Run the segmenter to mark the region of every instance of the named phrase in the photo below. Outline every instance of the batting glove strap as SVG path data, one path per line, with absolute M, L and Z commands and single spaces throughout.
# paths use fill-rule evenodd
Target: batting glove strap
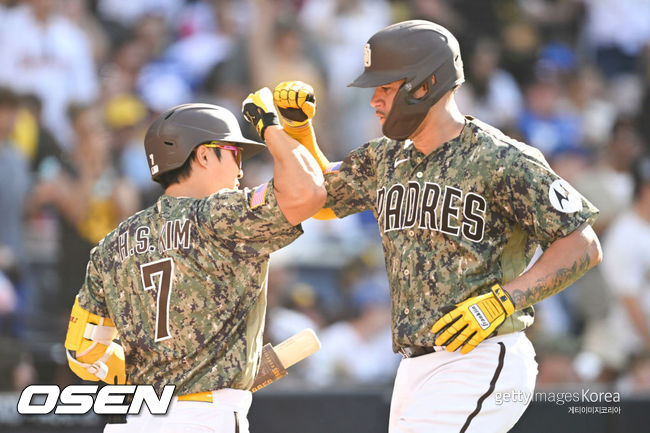
M 273 98 L 274 102 L 277 106 L 285 124 L 292 127 L 298 127 L 303 125 L 313 118 L 316 112 L 316 102 L 313 87 L 301 81 L 286 81 L 277 85 L 273 93 Z
M 279 119 L 273 103 L 273 97 L 269 88 L 265 87 L 256 92 L 249 94 L 242 104 L 242 112 L 244 116 L 256 129 L 261 138 L 264 140 L 264 134 L 268 126 L 279 125 Z
M 501 304 L 507 316 L 508 316 L 514 313 L 515 309 L 514 303 L 509 293 L 500 285 L 500 284 L 496 283 L 491 287 L 491 291 L 495 297 Z
M 506 317 L 514 312 L 514 305 L 503 288 L 498 285 L 494 285 L 489 293 L 471 298 L 458 304 L 449 312 L 442 317 L 433 325 L 432 330 L 434 334 L 440 333 L 435 340 L 435 346 L 446 346 L 447 351 L 452 352 L 460 348 L 462 354 L 468 353 L 472 350 L 482 341 L 492 335 L 495 330 L 504 321 Z

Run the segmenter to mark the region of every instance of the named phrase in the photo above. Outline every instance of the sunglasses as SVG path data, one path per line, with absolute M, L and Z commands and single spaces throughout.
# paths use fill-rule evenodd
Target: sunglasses
M 218 141 L 210 141 L 212 142 L 202 144 L 206 147 L 213 148 L 217 148 L 232 151 L 236 162 L 241 170 L 242 166 L 242 148 L 232 145 L 224 144 Z

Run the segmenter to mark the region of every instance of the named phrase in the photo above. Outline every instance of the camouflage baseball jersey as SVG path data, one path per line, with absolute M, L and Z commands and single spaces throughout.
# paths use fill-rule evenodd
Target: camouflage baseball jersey
M 273 191 L 273 183 L 269 182 L 252 190 L 224 190 L 203 199 L 179 198 L 164 195 L 152 206 L 135 214 L 123 222 L 94 248 L 91 254 L 85 281 L 79 295 L 80 305 L 90 312 L 113 319 L 125 351 L 127 380 L 135 384 L 154 384 L 157 388 L 175 383 L 177 395 L 226 388 L 249 389 L 257 371 L 262 345 L 262 334 L 266 308 L 266 289 L 269 254 L 295 240 L 302 233 L 301 226 L 291 226 L 278 207 Z
M 545 248 L 554 241 L 567 235 L 585 222 L 593 222 L 598 210 L 562 179 L 554 173 L 538 150 L 505 136 L 499 131 L 468 116 L 467 122 L 460 135 L 426 155 L 417 150 L 409 140 L 398 142 L 384 137 L 374 140 L 351 152 L 343 162 L 331 164 L 325 175 L 329 206 L 339 218 L 371 208 L 377 220 L 382 239 L 391 290 L 393 341 L 394 350 L 407 346 L 432 346 L 435 340 L 430 328 L 443 314 L 443 308 L 488 291 L 494 282 L 505 284 L 522 273 L 538 246 Z M 522 330 L 533 322 L 532 307 L 515 312 L 499 329 L 499 334 Z

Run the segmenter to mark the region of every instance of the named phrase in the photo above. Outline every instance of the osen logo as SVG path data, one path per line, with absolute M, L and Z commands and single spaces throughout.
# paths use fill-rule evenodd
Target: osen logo
M 371 51 L 370 44 L 365 44 L 364 49 L 364 53 L 363 57 L 364 67 L 370 67 L 371 65 Z
M 85 414 L 92 411 L 97 414 L 108 415 L 139 414 L 145 403 L 152 415 L 167 415 L 173 396 L 175 385 L 164 385 L 160 398 L 152 385 L 105 385 L 100 390 L 98 385 L 91 385 L 79 384 L 77 385 L 69 385 L 62 390 L 56 385 L 30 385 L 23 390 L 18 400 L 17 412 L 22 415 L 48 414 L 53 412 L 58 415 L 63 414 Z
M 582 209 L 582 201 L 579 194 L 569 183 L 562 179 L 558 179 L 552 183 L 549 189 L 549 199 L 553 207 L 557 210 L 564 213 L 572 213 Z

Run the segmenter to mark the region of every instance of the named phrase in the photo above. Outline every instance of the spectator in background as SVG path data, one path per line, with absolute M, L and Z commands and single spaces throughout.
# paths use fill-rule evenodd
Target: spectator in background
M 617 114 L 616 107 L 608 99 L 605 94 L 605 83 L 602 75 L 594 66 L 586 65 L 579 68 L 568 77 L 568 88 L 566 93 L 560 100 L 560 110 L 580 119 L 582 126 L 581 130 L 582 134 L 581 141 L 584 147 L 594 152 L 598 152 L 606 145 L 611 133 Z
M 144 42 L 147 47 L 148 52 L 150 52 L 154 58 L 162 56 L 167 48 L 174 40 L 172 29 L 165 17 L 161 13 L 151 12 L 141 17 L 132 29 L 133 32 L 138 39 Z
M 152 184 L 149 168 L 146 159 L 141 157 L 145 152 L 143 141 L 149 117 L 147 108 L 142 101 L 132 94 L 121 94 L 108 99 L 102 108 L 106 125 L 109 129 L 111 140 L 113 144 L 112 161 L 121 176 L 128 180 L 137 190 L 144 203 L 152 204 L 163 191 L 157 184 Z
M 21 390 L 28 384 L 35 380 L 35 373 L 30 358 L 20 345 L 20 338 L 24 336 L 24 320 L 29 288 L 29 284 L 26 275 L 28 257 L 26 255 L 23 233 L 23 216 L 25 203 L 30 189 L 31 177 L 28 162 L 23 154 L 12 141 L 10 137 L 13 130 L 20 102 L 18 96 L 6 88 L 0 88 L 0 218 L 1 222 L 0 227 L 0 346 L 8 349 L 0 349 L 0 369 L 3 373 L 0 382 L 0 388 L 4 389 Z M 21 370 L 25 374 L 17 375 Z
M 522 88 L 526 83 L 530 83 L 535 78 L 534 69 L 541 43 L 541 37 L 539 29 L 524 19 L 517 19 L 505 24 L 501 30 L 502 56 L 502 64 L 503 68 L 512 74 Z
M 25 227 L 25 248 L 29 282 L 25 309 L 30 312 L 36 312 L 38 317 L 42 317 L 40 313 L 56 291 L 56 283 L 55 266 L 59 247 L 57 214 L 50 209 L 44 208 L 32 213 L 23 212 L 23 223 Z M 13 132 L 17 145 L 29 161 L 32 184 L 50 179 L 57 174 L 62 163 L 63 153 L 55 138 L 43 124 L 41 118 L 42 107 L 40 99 L 34 93 L 21 96 L 21 105 Z M 33 331 L 41 326 L 47 330 L 46 320 L 42 321 L 31 321 L 27 326 Z M 31 200 L 31 195 L 27 199 L 28 204 Z
M 268 278 L 267 305 L 266 323 L 264 329 L 264 341 L 276 345 L 307 328 L 312 329 L 318 334 L 325 321 L 319 299 L 315 289 L 308 284 L 300 281 L 297 277 L 296 268 L 278 262 L 275 252 L 271 259 Z M 309 358 L 292 367 L 288 378 L 277 384 L 281 386 L 291 387 L 305 382 L 309 374 Z
M 622 393 L 626 395 L 635 394 L 647 397 L 650 392 L 650 351 L 645 351 L 637 355 L 632 356 L 624 374 L 617 382 L 616 388 Z
M 622 117 L 617 120 L 612 129 L 605 147 L 596 154 L 596 161 L 576 179 L 576 185 L 592 203 L 600 209 L 601 213 L 598 220 L 594 225 L 594 229 L 599 235 L 604 234 L 611 223 L 619 214 L 627 209 L 632 202 L 633 188 L 634 188 L 631 170 L 634 163 L 643 151 L 643 140 L 636 126 L 635 120 L 627 117 Z
M 650 154 L 638 160 L 633 171 L 634 184 L 633 207 L 616 218 L 604 238 L 603 249 L 607 258 L 601 266 L 603 274 L 610 290 L 613 301 L 613 305 L 608 316 L 585 337 L 584 351 L 598 356 L 597 374 L 601 369 L 611 369 L 618 373 L 624 372 L 633 356 L 645 357 L 645 352 L 650 352 Z
M 136 86 L 137 92 L 150 110 L 155 113 L 159 114 L 167 107 L 192 102 L 193 98 L 192 90 L 186 79 L 182 76 L 182 72 L 178 65 L 169 62 L 157 61 L 145 65 L 138 77 Z
M 97 17 L 90 11 L 91 3 L 86 0 L 66 0 L 61 3 L 61 13 L 79 28 L 85 35 L 88 41 L 93 57 L 94 65 L 102 65 L 106 60 L 110 47 L 108 37 Z
M 9 279 L 5 285 L 2 298 L 4 307 L 0 307 L 0 314 L 12 314 L 8 324 L 11 329 L 12 336 L 22 333 L 22 321 L 26 300 L 29 296 L 29 284 L 27 278 L 27 270 L 28 258 L 26 254 L 23 218 L 25 205 L 31 186 L 31 175 L 28 163 L 25 157 L 10 137 L 14 127 L 20 103 L 17 95 L 7 88 L 0 88 L 0 218 L 2 222 L 0 226 L 0 249 L 2 250 L 0 262 L 0 271 Z M 18 306 L 18 299 L 22 301 Z
M 233 52 L 234 46 L 243 26 L 242 20 L 249 16 L 245 7 L 248 3 L 229 0 L 213 1 L 196 1 L 185 6 L 175 25 L 179 39 L 175 41 L 165 50 L 164 57 L 170 61 L 180 66 L 184 75 L 193 89 L 199 88 L 201 84 L 215 65 L 227 59 Z M 240 111 L 238 106 L 234 112 Z
M 119 28 L 133 28 L 137 26 L 139 20 L 143 17 L 150 14 L 156 14 L 162 16 L 167 22 L 171 22 L 181 9 L 185 0 L 131 0 L 127 1 L 121 0 L 97 0 L 97 9 L 102 19 L 113 26 Z
M 478 3 L 474 2 L 460 1 L 450 2 L 442 0 L 407 0 L 407 4 L 409 8 L 410 16 L 407 18 L 416 19 L 421 19 L 435 22 L 457 33 L 466 33 L 461 31 L 469 27 L 481 34 L 485 34 L 481 31 L 490 28 L 493 23 L 493 16 L 490 12 L 495 9 L 491 3 L 494 2 L 482 2 Z
M 24 341 L 15 328 L 17 317 L 24 313 L 18 309 L 18 295 L 10 279 L 3 271 L 7 265 L 5 256 L 6 250 L 0 247 L 0 369 L 3 373 L 0 377 L 0 390 L 22 391 L 28 385 L 34 383 L 37 379 L 32 357 L 24 346 Z
M 353 316 L 346 320 L 339 321 L 321 330 L 319 334 L 322 346 L 309 362 L 309 369 L 306 379 L 318 386 L 329 386 L 337 384 L 350 384 L 379 385 L 391 383 L 395 375 L 401 356 L 393 353 L 390 323 L 390 299 L 387 275 L 382 264 L 381 268 L 366 269 L 352 287 L 349 303 L 355 310 Z
M 596 150 L 595 160 L 573 180 L 577 188 L 602 211 L 593 227 L 598 236 L 605 237 L 612 222 L 628 209 L 632 203 L 634 184 L 630 169 L 643 150 L 643 143 L 634 119 L 620 117 L 607 137 L 606 146 Z M 604 265 L 591 270 L 579 281 L 575 284 L 568 302 L 567 313 L 574 323 L 574 329 L 588 341 L 592 339 L 602 331 L 604 317 L 610 314 L 613 305 L 611 289 L 608 282 L 603 278 L 603 271 L 611 259 L 608 255 Z M 586 378 L 591 378 L 589 371 L 589 357 L 580 355 L 575 364 L 577 371 Z
M 53 206 L 60 215 L 60 237 L 61 247 L 58 264 L 59 288 L 57 295 L 48 306 L 55 315 L 66 316 L 76 293 L 82 285 L 86 266 L 90 250 L 100 239 L 117 226 L 118 222 L 134 212 L 139 206 L 138 196 L 133 186 L 124 178 L 120 177 L 111 160 L 111 148 L 100 111 L 97 106 L 70 106 L 70 119 L 74 129 L 76 146 L 63 160 L 62 164 L 36 186 L 29 208 L 35 210 L 47 205 Z
M 4 337 L 7 335 L 15 336 L 13 326 L 14 314 L 16 310 L 17 300 L 16 290 L 8 277 L 6 276 L 4 271 L 5 265 L 0 258 L 0 338 Z
M 644 100 L 643 105 L 640 112 L 638 118 L 639 122 L 639 131 L 646 140 L 650 141 L 650 78 L 649 76 Z M 648 74 L 650 75 L 650 59 L 648 66 L 649 70 Z M 650 48 L 649 51 L 649 60 L 650 58 Z M 650 144 L 646 145 L 650 147 Z
M 269 326 L 265 330 L 266 339 L 276 345 L 306 328 L 310 328 L 317 331 L 324 325 L 325 321 L 322 315 L 316 290 L 311 286 L 303 282 L 293 281 L 286 287 L 277 287 L 277 280 L 279 275 L 293 274 L 287 267 L 277 266 L 269 274 L 269 296 L 273 297 L 273 303 L 269 302 L 268 317 Z
M 468 74 L 468 81 L 457 92 L 459 107 L 470 115 L 482 119 L 486 122 L 506 131 L 512 131 L 523 106 L 523 98 L 520 90 L 515 80 L 510 74 L 499 67 L 500 57 L 500 49 L 498 44 L 493 40 L 485 38 L 478 41 L 470 58 L 467 70 Z
M 518 126 L 526 142 L 540 150 L 550 160 L 562 153 L 580 149 L 581 124 L 578 118 L 559 111 L 558 101 L 563 91 L 560 83 L 553 79 L 539 78 L 528 85 L 525 90 L 525 97 L 526 105 L 518 121 Z
M 621 75 L 633 74 L 637 72 L 639 56 L 645 45 L 650 42 L 650 2 L 634 0 L 582 0 L 586 7 L 587 17 L 585 25 L 585 30 L 588 46 L 592 49 L 598 66 L 608 79 L 612 79 Z
M 107 62 L 100 69 L 102 92 L 102 99 L 109 99 L 115 96 L 135 92 L 138 78 L 143 67 L 152 59 L 153 55 L 145 42 L 139 39 L 131 32 L 128 31 L 123 34 L 121 39 L 114 44 L 112 51 Z
M 20 96 L 21 107 L 18 113 L 15 126 L 12 135 L 18 147 L 29 160 L 31 172 L 37 176 L 43 176 L 53 161 L 60 161 L 62 155 L 62 151 L 58 143 L 52 134 L 43 124 L 41 116 L 42 114 L 42 104 L 39 97 L 33 94 L 28 94 Z
M 323 117 L 323 123 L 327 124 L 329 115 L 326 108 L 329 104 L 326 89 L 326 82 L 317 60 L 320 56 L 319 47 L 314 45 L 312 50 L 306 50 L 306 42 L 309 36 L 307 30 L 302 28 L 296 16 L 296 11 L 287 3 L 276 0 L 252 0 L 252 16 L 255 23 L 252 27 L 248 41 L 248 66 L 251 77 L 251 87 L 257 88 L 266 86 L 272 88 L 289 77 L 293 80 L 298 80 L 310 83 L 318 95 L 325 95 L 319 98 L 319 116 Z M 330 133 L 327 128 L 320 128 L 321 125 L 315 124 L 316 133 L 322 132 L 320 145 L 326 149 L 330 147 L 332 142 Z
M 253 14 L 257 19 L 249 40 L 249 66 L 251 71 L 253 88 L 264 86 L 273 87 L 288 76 L 292 76 L 297 80 L 313 83 L 314 90 L 326 93 L 323 77 L 314 58 L 315 53 L 305 53 L 304 41 L 307 35 L 299 24 L 293 11 L 284 7 L 278 7 L 280 2 L 276 2 L 272 0 L 253 0 Z
M 72 102 L 87 103 L 94 99 L 98 92 L 96 72 L 92 54 L 87 37 L 75 24 L 58 13 L 59 3 L 54 0 L 27 0 L 19 6 L 7 11 L 0 29 L 0 84 L 8 86 L 21 93 L 35 93 L 43 103 L 43 122 L 54 134 L 64 148 L 69 148 L 72 135 L 66 113 L 67 106 Z
M 644 48 L 650 45 L 650 2 L 634 0 L 619 0 L 615 1 L 601 0 L 582 0 L 586 7 L 586 19 L 584 30 L 586 48 L 600 70 L 608 80 L 608 97 L 617 107 L 620 113 L 631 116 L 635 116 L 641 107 L 643 92 L 643 83 L 638 74 L 641 70 Z
M 333 159 L 342 158 L 352 149 L 344 147 L 351 143 L 362 142 L 379 133 L 374 115 L 367 110 L 367 102 L 372 95 L 367 89 L 361 92 L 339 85 L 343 83 L 349 83 L 356 77 L 358 65 L 357 61 L 360 49 L 374 32 L 390 23 L 390 6 L 387 0 L 307 0 L 298 17 L 304 28 L 309 30 L 323 56 L 324 74 L 327 80 L 328 98 L 319 102 L 319 111 L 322 107 L 329 108 L 327 123 L 333 125 L 329 140 L 335 140 L 336 145 L 331 149 Z
M 25 263 L 24 250 L 23 227 L 22 221 L 24 209 L 31 182 L 30 172 L 28 162 L 23 154 L 17 149 L 17 145 L 12 141 L 10 137 L 14 127 L 19 106 L 19 98 L 10 90 L 6 88 L 0 88 L 0 214 L 2 222 L 0 226 L 0 246 L 6 246 L 16 258 L 16 262 L 22 265 Z
M 169 107 L 193 101 L 193 95 L 192 80 L 188 73 L 186 66 L 166 56 L 165 51 L 169 44 L 173 42 L 172 32 L 163 15 L 154 13 L 142 16 L 133 29 L 134 35 L 142 45 L 149 59 L 148 63 L 143 65 L 136 80 L 136 90 L 149 109 L 155 113 L 160 113 Z

